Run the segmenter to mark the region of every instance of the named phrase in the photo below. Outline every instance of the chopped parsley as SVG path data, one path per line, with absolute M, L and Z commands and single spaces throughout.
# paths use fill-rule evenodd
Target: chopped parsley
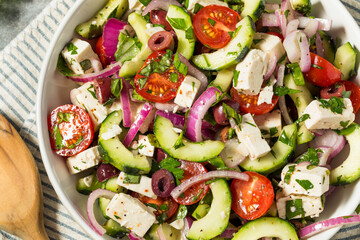
M 302 199 L 293 199 L 295 200 L 290 200 L 286 201 L 286 218 L 289 219 L 293 218 L 299 215 L 302 215 L 303 218 L 305 216 L 305 212 L 303 208 L 303 206 Z
M 279 96 L 283 96 L 289 94 L 293 94 L 303 92 L 300 90 L 292 89 L 285 86 L 274 86 L 274 93 L 275 95 L 281 97 Z
M 192 199 L 193 202 L 197 201 L 204 189 L 203 188 L 201 189 L 200 190 L 197 194 L 198 195 L 195 195 Z
M 210 18 L 207 19 L 207 21 L 211 24 L 209 25 L 214 26 L 216 22 L 216 21 Z
M 343 90 L 342 94 L 341 92 L 343 98 L 350 98 L 351 94 L 351 91 L 347 91 Z
M 307 190 L 315 188 L 314 187 L 314 186 L 309 180 L 303 179 L 305 180 L 295 179 L 296 182 L 303 188 L 307 191 Z
M 304 114 L 298 118 L 294 123 L 298 125 L 311 117 L 310 116 L 309 114 Z
M 299 157 L 298 158 L 296 162 L 296 163 L 305 162 L 309 162 L 313 165 L 319 166 L 319 153 L 320 153 L 324 152 L 320 149 L 316 149 L 313 147 L 310 148 L 308 148 L 308 150 Z
M 173 28 L 181 30 L 186 30 L 187 25 L 186 24 L 185 20 L 182 18 L 167 18 L 167 20 L 171 25 Z
M 71 55 L 74 55 L 79 53 L 75 50 L 79 50 L 78 49 L 73 43 L 69 43 L 67 46 L 68 53 L 69 51 Z
M 184 63 L 180 61 L 178 54 L 177 52 L 174 57 L 173 63 L 175 68 L 182 74 L 185 76 L 186 75 L 187 75 L 188 68 Z
M 271 129 L 270 127 L 270 137 L 274 136 L 278 133 L 278 129 L 276 127 L 272 127 Z
M 242 121 L 242 116 L 235 111 L 235 110 L 225 103 L 223 103 L 223 110 L 225 114 L 226 118 L 229 118 L 227 119 L 233 118 L 238 126 L 239 125 L 240 125 Z
M 73 117 L 73 113 L 65 112 L 58 112 L 57 117 L 58 118 L 57 123 L 59 124 L 63 122 L 69 122 L 72 117 Z
M 181 164 L 177 159 L 170 157 L 168 157 L 164 159 L 159 163 L 160 168 L 165 169 L 172 173 L 174 176 L 176 180 L 177 185 L 181 184 L 180 183 L 180 180 L 183 179 L 184 170 L 178 168 Z
M 313 64 L 311 64 L 311 67 L 319 69 L 323 69 L 323 68 L 317 65 Z
M 295 170 L 295 165 L 290 165 L 292 166 L 289 166 L 288 170 L 285 175 L 284 180 L 284 181 L 287 185 L 290 181 L 292 175 Z
M 171 72 L 169 80 L 172 82 L 177 83 L 178 78 L 178 74 L 175 72 Z
M 345 110 L 345 104 L 344 106 L 343 98 L 339 98 L 334 96 L 335 97 L 331 97 L 329 100 L 321 99 L 316 99 L 320 102 L 320 106 L 326 109 L 329 109 L 329 107 L 331 111 L 338 114 L 342 114 L 343 110 L 344 108 Z
M 135 184 L 139 184 L 140 182 L 140 180 L 141 176 L 139 175 L 132 175 L 127 173 L 126 172 L 123 180 L 123 183 Z
M 111 82 L 111 93 L 117 98 L 121 97 L 120 96 L 121 90 L 122 92 L 123 84 L 121 78 L 116 78 L 118 79 L 112 79 Z
M 239 78 L 240 71 L 234 70 L 233 72 L 234 78 L 233 76 L 234 82 L 234 86 L 237 86 L 238 82 L 238 78 Z
M 94 99 L 98 99 L 97 98 L 96 94 L 94 90 L 94 85 L 89 85 L 91 86 L 87 88 L 87 91 L 91 94 Z
M 350 121 L 349 119 L 348 121 L 344 122 L 345 121 L 340 121 L 340 125 L 344 128 L 346 128 L 348 125 Z
M 194 9 L 194 14 L 198 13 L 203 7 L 204 9 L 204 6 L 198 3 L 196 3 Z
M 290 70 L 294 79 L 295 84 L 299 86 L 301 86 L 305 85 L 305 81 L 299 65 L 296 61 L 295 63 L 287 64 L 287 66 Z
M 185 31 L 185 38 L 189 40 L 189 42 L 191 42 L 195 41 L 193 29 L 194 28 L 190 27 Z

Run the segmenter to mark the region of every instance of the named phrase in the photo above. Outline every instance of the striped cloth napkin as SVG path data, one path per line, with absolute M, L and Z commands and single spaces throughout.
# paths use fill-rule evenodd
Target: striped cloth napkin
M 72 218 L 59 200 L 47 176 L 41 157 L 38 144 L 36 124 L 35 109 L 38 80 L 41 66 L 50 42 L 60 22 L 76 0 L 53 0 L 32 23 L 11 42 L 0 54 L 0 112 L 10 121 L 20 134 L 32 153 L 36 161 L 40 174 L 44 197 L 44 217 L 46 230 L 51 240 L 65 239 L 74 240 L 91 239 L 79 226 Z M 360 224 L 342 228 L 333 238 L 341 240 L 360 239 Z M 360 0 L 342 0 L 343 3 L 360 25 Z M 9 234 L 0 230 L 0 240 L 7 239 L 19 239 Z

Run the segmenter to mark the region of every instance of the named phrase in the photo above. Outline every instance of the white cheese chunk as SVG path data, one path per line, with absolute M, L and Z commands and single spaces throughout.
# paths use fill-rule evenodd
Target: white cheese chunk
M 189 108 L 191 107 L 194 101 L 199 89 L 201 82 L 197 79 L 191 76 L 187 75 L 184 79 L 179 88 L 176 96 L 174 100 L 174 103 L 182 107 Z
M 136 0 L 128 0 L 129 4 L 129 11 L 142 11 L 146 8 L 145 7 L 140 1 Z
M 309 114 L 310 118 L 304 121 L 305 125 L 309 130 L 318 129 L 342 129 L 344 124 L 347 123 L 347 125 L 351 124 L 355 119 L 355 114 L 353 113 L 353 109 L 352 104 L 350 99 L 344 97 L 343 101 L 345 109 L 342 109 L 342 114 L 337 114 L 339 113 L 332 112 L 330 108 L 324 108 L 321 103 L 317 100 L 313 100 L 306 108 L 302 114 Z M 326 101 L 328 100 L 323 100 Z
M 175 220 L 169 224 L 171 226 L 175 228 L 176 229 L 180 230 L 184 229 L 185 225 L 184 219 L 179 219 Z
M 158 32 L 165 31 L 165 29 L 163 27 L 159 26 L 153 27 L 153 25 L 152 24 L 148 24 L 146 25 L 147 29 L 145 31 L 146 34 L 150 37 L 154 34 Z
M 240 142 L 243 142 L 247 136 L 254 136 L 262 138 L 261 137 L 261 132 L 254 120 L 254 119 L 250 113 L 242 115 L 242 121 L 239 128 L 238 126 L 235 130 L 236 133 Z M 233 128 L 233 123 L 232 126 Z
M 121 172 L 117 180 L 117 184 L 130 190 L 151 198 L 156 199 L 157 197 L 153 192 L 151 183 L 152 179 L 144 175 L 141 176 L 140 181 L 138 184 L 124 183 L 125 173 L 123 172 Z
M 189 0 L 187 10 L 192 13 L 194 13 L 196 3 L 202 6 L 203 7 L 210 5 L 217 5 L 224 6 L 228 7 L 228 4 L 222 1 L 216 0 Z
M 137 199 L 123 193 L 119 193 L 114 196 L 110 202 L 106 209 L 106 215 L 112 219 L 117 222 L 122 226 L 126 227 L 137 235 L 143 237 L 145 234 L 154 223 L 156 219 L 154 213 L 147 208 L 144 204 Z
M 322 195 L 329 189 L 329 176 L 330 172 L 327 168 L 310 165 L 303 164 L 289 164 L 284 167 L 281 174 L 281 181 L 279 185 L 283 190 L 283 194 L 287 196 L 291 194 L 299 194 L 303 195 L 320 197 Z M 285 177 L 288 172 L 290 177 Z M 294 169 L 289 171 L 289 167 Z
M 138 145 L 138 150 L 141 155 L 144 155 L 148 157 L 153 157 L 155 149 L 155 147 L 151 145 L 150 140 L 149 142 L 148 136 L 142 135 L 139 136 Z
M 304 216 L 306 217 L 312 217 L 310 218 L 318 217 L 320 212 L 322 212 L 324 208 L 321 199 L 321 197 L 314 197 L 302 195 L 289 195 L 291 196 L 286 196 L 278 198 L 276 202 L 278 213 L 280 218 L 286 219 L 286 214 L 287 210 L 293 212 L 297 211 L 296 207 L 292 206 L 287 208 L 286 205 L 287 202 L 291 203 L 292 201 L 301 199 L 302 207 L 304 212 Z M 302 218 L 303 216 L 302 214 L 299 214 L 295 216 L 290 219 Z
M 101 136 L 102 139 L 107 140 L 112 138 L 120 134 L 122 131 L 121 127 L 118 125 L 114 125 L 110 127 L 107 132 L 102 133 Z
M 89 114 L 94 124 L 95 131 L 96 131 L 100 128 L 99 127 L 102 122 L 106 117 L 108 113 L 108 108 L 99 103 L 97 99 L 93 97 L 90 91 L 94 91 L 95 90 L 91 87 L 93 83 L 89 82 L 76 89 L 73 89 L 70 94 L 71 96 L 72 101 L 74 105 L 84 108 Z
M 260 91 L 263 81 L 263 76 L 266 74 L 268 61 L 268 55 L 262 51 L 257 49 L 251 49 L 248 53 L 244 59 L 237 65 L 235 70 L 239 72 L 237 79 L 234 79 L 233 83 L 235 89 L 249 95 L 257 95 Z
M 273 94 L 274 96 L 273 87 L 271 86 L 265 86 L 260 92 L 258 99 L 257 105 L 261 105 L 263 103 L 271 104 L 272 102 Z
M 66 163 L 71 174 L 75 174 L 91 168 L 96 166 L 100 163 L 101 159 L 97 146 L 86 149 L 78 154 L 67 158 Z
M 277 57 L 277 59 L 281 59 L 285 54 L 285 49 L 282 43 L 280 38 L 276 36 L 264 33 L 258 33 L 258 32 L 254 34 L 253 48 L 262 50 L 270 55 L 275 54 Z
M 264 156 L 272 150 L 266 140 L 263 139 L 255 136 L 246 136 L 244 142 L 247 147 L 249 152 L 249 156 L 250 160 L 254 160 L 259 158 L 260 157 Z
M 261 115 L 256 115 L 253 117 L 256 124 L 259 128 L 261 131 L 263 137 L 267 138 L 272 137 L 276 137 L 280 135 L 282 127 L 281 114 L 280 110 L 275 110 L 271 112 Z
M 225 146 L 221 153 L 220 152 L 220 156 L 226 165 L 227 167 L 232 168 L 237 165 L 246 158 L 249 154 L 247 147 L 244 142 L 239 143 L 238 139 L 234 138 L 236 139 L 231 139 L 225 142 Z
M 64 48 L 64 49 L 61 53 L 67 64 L 70 69 L 76 74 L 92 73 L 97 69 L 102 69 L 101 63 L 100 63 L 98 55 L 93 51 L 91 46 L 88 42 L 75 38 Z M 97 66 L 93 66 L 94 63 Z M 91 61 L 96 60 L 98 61 Z
M 114 111 L 122 110 L 122 107 L 120 98 L 116 98 L 109 108 L 108 107 L 108 112 L 109 114 Z

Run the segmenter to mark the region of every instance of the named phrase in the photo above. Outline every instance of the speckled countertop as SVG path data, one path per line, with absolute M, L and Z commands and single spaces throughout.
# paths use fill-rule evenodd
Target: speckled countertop
M 0 50 L 1 50 L 36 17 L 45 7 L 52 0 L 0 0 Z

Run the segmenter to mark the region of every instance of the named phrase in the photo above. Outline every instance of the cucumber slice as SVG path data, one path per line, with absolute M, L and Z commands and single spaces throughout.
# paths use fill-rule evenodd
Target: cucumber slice
M 102 188 L 102 183 L 99 182 L 96 176 L 96 173 L 94 173 L 90 175 L 79 179 L 76 186 L 77 191 L 82 194 L 88 195 L 93 191 L 97 189 Z
M 319 30 L 318 32 L 321 38 L 323 46 L 324 52 L 324 58 L 328 61 L 332 63 L 334 62 L 336 47 L 335 49 L 335 45 L 332 39 L 331 38 L 326 32 Z
M 247 16 L 241 20 L 238 27 L 235 31 L 231 40 L 225 47 L 216 51 L 212 53 L 209 53 L 197 55 L 192 58 L 193 63 L 198 67 L 203 69 L 210 70 L 220 70 L 231 66 L 236 64 L 242 60 L 246 55 L 250 49 L 253 39 L 255 31 L 255 26 L 253 21 L 251 17 Z
M 199 204 L 196 208 L 192 214 L 193 217 L 198 220 L 204 217 L 208 213 L 210 209 L 210 205 L 208 204 Z
M 102 33 L 103 27 L 106 21 L 111 18 L 121 18 L 123 14 L 127 11 L 129 6 L 128 1 L 129 0 L 109 0 L 105 7 L 99 11 L 96 15 L 86 22 L 81 24 L 76 27 L 75 31 L 82 36 L 90 39 L 95 38 L 101 35 Z
M 210 184 L 210 188 L 213 196 L 213 200 L 209 212 L 202 218 L 200 220 L 194 221 L 191 227 L 187 236 L 188 239 L 196 240 L 203 239 L 211 239 L 221 234 L 225 230 L 228 225 L 231 208 L 231 195 L 230 190 L 227 183 L 224 179 L 220 179 Z
M 235 67 L 229 67 L 231 68 L 224 69 L 218 72 L 218 73 L 215 79 L 211 84 L 211 86 L 220 87 L 220 89 L 224 92 L 228 92 L 231 86 L 233 78 Z
M 293 94 L 289 94 L 289 95 L 295 104 L 295 105 L 297 109 L 298 115 L 300 117 L 305 109 L 311 102 L 313 100 L 313 96 L 312 95 L 306 86 L 307 85 L 298 86 L 295 82 L 293 77 L 291 74 L 287 74 L 284 79 L 284 84 L 287 88 L 303 91 L 298 93 Z M 300 126 L 297 136 L 297 142 L 298 144 L 302 144 L 308 142 L 309 142 L 315 138 L 314 134 L 312 133 L 305 127 L 303 123 L 301 123 Z
M 278 238 L 284 240 L 297 240 L 299 239 L 296 232 L 294 228 L 290 223 L 285 220 L 279 218 L 273 217 L 263 217 L 249 222 L 243 226 L 239 230 L 231 240 L 255 240 L 260 239 L 264 237 L 273 237 Z
M 284 127 L 277 141 L 273 146 L 270 153 L 256 160 L 251 160 L 248 158 L 241 162 L 240 166 L 248 171 L 254 171 L 266 175 L 275 171 L 281 168 L 287 164 L 289 158 L 292 154 L 295 148 L 296 143 L 297 129 L 296 124 L 292 124 Z
M 181 238 L 180 235 L 180 231 L 171 226 L 167 223 L 162 223 L 164 224 L 154 224 L 150 229 L 148 233 L 151 239 L 154 240 L 160 240 L 160 239 L 157 233 L 158 228 L 162 228 L 163 233 L 166 240 L 176 240 Z
M 334 65 L 342 72 L 342 80 L 347 80 L 351 77 L 356 74 L 356 69 L 355 71 L 357 54 L 356 52 L 349 42 L 347 42 L 347 43 L 338 48 L 335 55 Z
M 117 183 L 117 179 L 118 177 L 116 176 L 114 177 L 113 177 L 109 179 L 105 182 L 104 183 L 102 187 L 104 189 L 117 193 L 123 192 L 123 187 L 119 186 Z
M 253 20 L 255 22 L 259 19 L 265 8 L 265 1 L 263 0 L 243 0 L 244 6 L 243 10 L 241 12 L 241 18 L 245 18 L 246 16 L 250 16 Z
M 344 162 L 339 166 L 331 171 L 330 176 L 330 185 L 343 185 L 348 184 L 357 180 L 360 176 L 360 160 L 359 162 L 360 150 L 359 146 L 360 138 L 360 126 L 354 123 L 355 130 L 351 133 L 345 136 L 348 143 L 350 147 L 350 152 L 348 156 Z
M 150 48 L 147 45 L 149 38 L 149 37 L 145 32 L 146 28 L 146 24 L 148 24 L 144 17 L 142 17 L 140 13 L 134 12 L 129 15 L 128 20 L 129 24 L 133 27 L 139 40 L 142 44 L 142 46 L 141 50 L 132 60 L 128 61 L 125 62 L 122 66 L 119 72 L 119 76 L 127 78 L 135 76 L 146 60 L 147 58 L 152 52 Z
M 311 1 L 309 0 L 290 0 L 292 8 L 297 11 L 301 13 L 306 16 L 311 13 Z
M 127 172 L 131 174 L 141 174 L 148 173 L 151 169 L 151 164 L 149 160 L 144 156 L 140 155 L 134 156 L 120 141 L 118 135 L 112 138 L 107 140 L 102 139 L 101 135 L 111 129 L 113 125 L 119 125 L 122 120 L 122 114 L 121 110 L 112 112 L 108 115 L 101 125 L 99 135 L 99 151 L 103 159 L 122 171 Z
M 191 18 L 184 8 L 174 5 L 170 5 L 166 16 L 167 20 L 173 28 L 177 36 L 178 40 L 178 45 L 177 52 L 189 60 L 192 56 L 195 48 L 195 37 L 192 24 Z
M 125 236 L 125 234 L 129 232 L 129 230 L 124 227 L 123 227 L 118 223 L 115 221 L 111 219 L 110 219 L 106 221 L 103 226 L 106 231 L 106 234 L 113 237 L 119 237 L 119 239 Z
M 224 147 L 224 143 L 220 141 L 213 141 L 209 140 L 202 142 L 196 142 L 184 141 L 184 146 L 176 149 L 174 148 L 175 142 L 179 139 L 179 135 L 173 129 L 173 125 L 169 119 L 159 116 L 157 116 L 155 120 L 154 127 L 154 132 L 157 139 L 162 149 L 166 152 L 171 156 L 175 158 L 189 161 L 198 162 L 203 162 L 207 160 L 215 157 L 221 152 Z
M 109 219 L 109 218 L 106 214 L 106 209 L 111 200 L 112 199 L 103 198 L 99 198 L 98 203 L 99 203 L 99 207 L 102 214 L 105 219 Z

